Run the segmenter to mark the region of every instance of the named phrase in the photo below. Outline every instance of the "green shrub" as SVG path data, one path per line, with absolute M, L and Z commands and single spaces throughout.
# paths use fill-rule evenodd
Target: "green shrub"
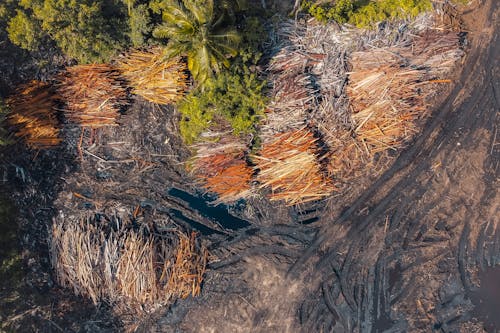
M 360 28 L 365 28 L 373 26 L 373 24 L 378 22 L 399 19 L 413 18 L 421 13 L 432 9 L 432 4 L 430 0 L 379 0 L 375 1 L 357 0 L 339 0 L 323 4 L 318 4 L 313 1 L 305 0 L 302 4 L 302 9 L 317 19 L 318 21 L 325 22 L 332 20 L 340 24 L 349 23 L 353 24 Z
M 325 22 L 333 20 L 341 24 L 349 22 L 349 18 L 352 14 L 355 7 L 355 2 L 352 0 L 338 0 L 331 4 L 317 4 L 312 1 L 303 1 L 302 6 L 303 10 L 307 10 L 309 14 L 316 18 L 318 21 Z
M 421 13 L 432 9 L 432 4 L 430 0 L 380 0 L 382 1 L 371 2 L 368 4 L 359 8 L 356 12 L 351 15 L 349 22 L 354 24 L 359 27 L 368 27 L 376 22 L 398 19 L 414 18 Z
M 17 14 L 10 20 L 8 24 L 7 31 L 9 35 L 10 40 L 15 44 L 26 50 L 34 51 L 38 48 L 41 37 L 42 37 L 41 28 L 38 21 L 29 18 L 24 11 L 16 10 Z
M 266 102 L 264 94 L 265 82 L 260 80 L 245 66 L 234 70 L 222 72 L 215 77 L 206 81 L 203 88 L 194 89 L 178 107 L 182 115 L 180 127 L 181 134 L 188 145 L 196 141 L 201 133 L 212 125 L 212 121 L 216 119 L 223 119 L 229 123 L 236 135 L 254 132 L 256 124 L 263 115 Z

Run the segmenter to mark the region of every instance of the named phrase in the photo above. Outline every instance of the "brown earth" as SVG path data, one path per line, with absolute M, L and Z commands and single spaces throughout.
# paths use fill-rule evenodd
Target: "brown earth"
M 495 283 L 500 261 L 500 238 L 498 186 L 499 147 L 497 142 L 499 87 L 498 2 L 487 0 L 466 12 L 464 18 L 468 34 L 468 51 L 462 67 L 420 136 L 399 156 L 388 170 L 375 180 L 365 179 L 346 197 L 337 197 L 299 209 L 291 209 L 258 197 L 231 207 L 210 207 L 199 193 L 182 165 L 190 154 L 178 138 L 175 115 L 169 108 L 155 108 L 139 100 L 120 120 L 123 126 L 106 129 L 97 133 L 85 132 L 79 149 L 80 129 L 68 127 L 64 132 L 67 145 L 55 151 L 33 153 L 18 145 L 0 153 L 3 182 L 2 189 L 19 207 L 18 217 L 26 274 L 19 288 L 0 283 L 0 330 L 23 332 L 92 332 L 121 331 L 125 329 L 106 304 L 95 307 L 87 301 L 53 285 L 47 250 L 47 227 L 54 216 L 94 213 L 133 212 L 140 207 L 140 220 L 170 219 L 183 228 L 200 230 L 214 258 L 207 275 L 201 297 L 182 300 L 139 321 L 136 317 L 120 318 L 139 331 L 150 332 L 455 332 L 497 332 L 500 327 L 495 311 L 500 295 Z

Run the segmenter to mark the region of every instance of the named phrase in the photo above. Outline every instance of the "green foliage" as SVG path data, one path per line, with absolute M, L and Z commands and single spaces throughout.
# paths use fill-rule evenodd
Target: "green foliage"
M 9 38 L 14 44 L 29 50 L 36 50 L 42 38 L 52 39 L 66 55 L 77 60 L 82 63 L 99 62 L 109 61 L 111 57 L 127 44 L 127 24 L 125 7 L 120 3 L 113 1 L 85 0 L 20 0 L 15 15 L 10 17 L 8 27 Z
M 0 146 L 2 146 L 6 145 L 10 143 L 10 141 L 8 138 L 8 132 L 4 129 L 5 123 L 5 118 L 7 114 L 8 110 L 7 107 L 1 98 L 0 99 Z
M 375 2 L 371 2 L 365 6 L 363 6 L 350 17 L 350 22 L 359 27 L 368 27 L 375 22 L 377 22 L 398 19 L 413 18 L 421 13 L 433 9 L 430 0 L 382 0 Z
M 32 51 L 38 48 L 41 37 L 42 37 L 41 28 L 38 21 L 33 20 L 28 17 L 25 12 L 17 9 L 17 14 L 10 20 L 8 24 L 7 31 L 9 35 L 10 40 L 15 44 L 19 46 L 24 49 Z
M 179 110 L 182 114 L 181 125 L 180 124 L 181 133 L 186 143 L 191 144 L 196 140 L 202 132 L 211 126 L 214 119 L 223 119 L 229 123 L 236 135 L 254 132 L 256 124 L 263 116 L 266 103 L 266 99 L 264 93 L 266 82 L 259 80 L 255 74 L 250 72 L 246 66 L 239 66 L 231 71 L 225 71 L 221 73 L 214 78 L 208 79 L 205 83 L 203 90 L 199 88 L 192 91 L 187 97 L 179 106 Z
M 152 31 L 151 20 L 149 13 L 148 5 L 144 4 L 141 4 L 135 7 L 129 7 L 129 20 L 128 18 L 129 23 L 130 31 L 129 35 L 131 42 L 134 47 L 140 47 L 145 45 L 146 43 L 145 37 L 149 35 Z
M 430 0 L 379 0 L 375 1 L 357 0 L 339 0 L 325 4 L 318 4 L 313 1 L 305 0 L 302 4 L 302 8 L 319 21 L 325 22 L 333 20 L 341 24 L 346 23 L 350 23 L 362 28 L 366 28 L 371 26 L 377 22 L 399 19 L 413 18 L 421 13 L 432 9 L 432 5 Z
M 222 68 L 229 68 L 230 64 L 228 58 L 238 55 L 237 46 L 242 39 L 235 28 L 226 25 L 225 14 L 218 11 L 213 0 L 184 0 L 180 3 L 176 0 L 154 0 L 149 4 L 153 11 L 162 15 L 163 23 L 154 29 L 153 36 L 160 39 L 169 39 L 165 49 L 167 57 L 182 55 L 187 56 L 188 68 L 195 79 L 202 83 L 213 76 L 214 72 L 220 72 Z
M 302 5 L 302 9 L 307 11 L 311 15 L 317 19 L 318 21 L 325 22 L 333 20 L 341 24 L 349 22 L 349 18 L 353 13 L 355 6 L 355 2 L 352 0 L 338 0 L 331 4 L 317 4 L 312 1 L 303 1 Z
M 18 1 L 16 0 L 4 0 L 0 2 L 0 36 L 4 31 L 4 30 L 7 26 L 8 22 L 12 17 L 16 15 L 16 9 L 18 5 Z

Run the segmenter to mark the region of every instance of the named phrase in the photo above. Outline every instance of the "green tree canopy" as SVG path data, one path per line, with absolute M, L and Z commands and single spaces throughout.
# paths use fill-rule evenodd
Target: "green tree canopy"
M 83 63 L 108 61 L 119 50 L 127 44 L 127 15 L 126 8 L 122 2 L 93 0 L 21 0 L 14 16 L 10 20 L 7 28 L 11 41 L 23 48 L 30 50 L 36 50 L 41 39 L 45 37 L 52 39 L 66 55 Z
M 214 72 L 218 72 L 223 68 L 229 68 L 230 64 L 228 58 L 238 55 L 237 46 L 241 39 L 239 33 L 232 27 L 226 25 L 225 15 L 215 8 L 213 0 L 184 0 L 180 2 L 173 0 L 155 0 L 150 4 L 154 12 L 162 14 L 163 23 L 154 30 L 153 35 L 158 38 L 165 38 L 169 40 L 166 49 L 167 58 L 182 55 L 187 56 L 188 68 L 196 80 L 203 82 L 212 77 Z

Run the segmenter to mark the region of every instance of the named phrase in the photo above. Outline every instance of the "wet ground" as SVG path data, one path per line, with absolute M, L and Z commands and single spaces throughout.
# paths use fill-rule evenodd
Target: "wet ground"
M 157 109 L 139 101 L 121 118 L 122 126 L 102 132 L 96 136 L 86 131 L 82 149 L 76 149 L 81 132 L 76 128 L 64 129 L 67 146 L 51 152 L 32 153 L 17 145 L 1 153 L 2 196 L 15 205 L 2 221 L 1 274 L 0 330 L 19 332 L 91 332 L 120 331 L 133 321 L 138 331 L 154 332 L 497 332 L 500 328 L 498 320 L 500 241 L 498 182 L 499 147 L 497 134 L 500 93 L 499 79 L 498 2 L 489 0 L 464 15 L 469 41 L 469 50 L 462 67 L 422 133 L 380 178 L 359 187 L 359 197 L 335 198 L 299 209 L 289 209 L 258 197 L 227 207 L 209 205 L 210 198 L 199 193 L 181 164 L 189 155 L 176 134 L 176 115 L 167 108 Z M 47 254 L 47 227 L 54 216 L 87 212 L 135 211 L 139 207 L 142 215 L 157 218 L 168 217 L 184 228 L 199 230 L 213 255 L 201 297 L 179 301 L 138 321 L 135 317 L 120 322 L 105 305 L 97 307 L 54 286 Z M 2 203 L 1 210 L 14 205 Z

